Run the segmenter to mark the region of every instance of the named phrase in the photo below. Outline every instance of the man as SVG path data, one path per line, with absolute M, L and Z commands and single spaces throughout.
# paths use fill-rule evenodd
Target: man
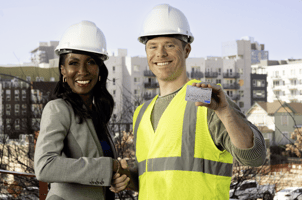
M 218 199 L 229 199 L 229 191 L 232 174 L 233 157 L 241 163 L 250 166 L 261 166 L 266 158 L 266 151 L 263 137 L 257 128 L 248 121 L 236 104 L 229 99 L 220 86 L 210 83 L 201 83 L 197 80 L 191 80 L 187 77 L 186 68 L 186 60 L 191 50 L 190 44 L 194 40 L 186 18 L 180 10 L 165 4 L 154 7 L 145 21 L 143 31 L 139 38 L 140 42 L 144 44 L 150 69 L 155 75 L 158 81 L 160 89 L 160 95 L 138 107 L 135 112 L 133 122 L 139 181 L 139 199 L 145 200 L 170 199 L 203 199 L 207 200 Z M 185 100 L 187 85 L 191 85 L 200 88 L 212 88 L 211 104 L 199 102 L 191 102 Z M 113 191 L 117 192 L 125 188 L 127 183 L 125 175 L 114 177 L 113 186 Z M 127 168 L 126 164 L 122 160 L 122 167 Z M 130 179 L 135 179 L 133 173 Z

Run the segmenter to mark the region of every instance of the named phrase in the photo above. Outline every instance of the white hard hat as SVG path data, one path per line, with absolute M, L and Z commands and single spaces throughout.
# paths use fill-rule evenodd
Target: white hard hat
M 87 21 L 83 21 L 81 22 L 70 26 L 64 34 L 57 47 L 55 50 L 56 54 L 58 55 L 63 53 L 67 53 L 71 50 L 76 50 L 94 53 L 96 54 L 100 54 L 102 58 L 102 60 L 106 60 L 109 58 L 108 55 L 106 47 L 106 41 L 105 37 L 103 33 L 93 22 Z
M 146 43 L 146 36 L 150 36 L 171 35 L 176 35 L 174 34 L 186 36 L 188 38 L 187 41 L 188 43 L 192 43 L 194 39 L 193 35 L 190 31 L 190 27 L 186 17 L 185 16 L 181 11 L 167 4 L 162 4 L 154 7 L 148 15 L 144 22 L 142 31 L 138 39 L 141 43 Z

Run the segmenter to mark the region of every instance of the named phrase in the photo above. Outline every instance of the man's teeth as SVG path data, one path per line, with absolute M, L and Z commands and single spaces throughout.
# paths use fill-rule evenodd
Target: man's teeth
M 162 63 L 157 63 L 157 65 L 163 66 L 164 65 L 168 65 L 169 63 L 170 62 L 166 62 Z
M 87 84 L 91 81 L 87 80 L 89 81 L 77 81 L 78 83 L 83 84 Z

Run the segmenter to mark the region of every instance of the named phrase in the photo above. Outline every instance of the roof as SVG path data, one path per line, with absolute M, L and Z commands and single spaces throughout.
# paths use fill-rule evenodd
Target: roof
M 292 108 L 293 108 L 296 113 L 301 113 L 302 115 L 302 103 L 286 103 Z
M 276 112 L 282 113 L 291 112 L 294 114 L 302 114 L 302 103 L 285 103 L 284 102 L 283 107 L 279 107 Z
M 270 114 L 273 115 L 281 106 L 280 102 L 279 101 L 276 101 L 272 102 L 255 102 L 260 106 L 270 115 Z M 283 103 L 282 101 L 281 103 Z

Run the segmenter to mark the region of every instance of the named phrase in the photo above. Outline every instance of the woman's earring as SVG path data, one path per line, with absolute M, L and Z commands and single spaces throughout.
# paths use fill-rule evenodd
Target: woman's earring
M 66 82 L 66 77 L 63 77 L 63 82 Z
M 99 76 L 99 81 L 101 81 L 101 76 Z

